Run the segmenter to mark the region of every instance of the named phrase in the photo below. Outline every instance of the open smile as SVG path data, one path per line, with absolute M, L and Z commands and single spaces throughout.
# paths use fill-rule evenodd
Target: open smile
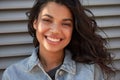
M 44 37 L 48 40 L 47 41 L 54 43 L 58 43 L 62 41 L 63 39 L 62 38 L 58 38 L 47 36 Z

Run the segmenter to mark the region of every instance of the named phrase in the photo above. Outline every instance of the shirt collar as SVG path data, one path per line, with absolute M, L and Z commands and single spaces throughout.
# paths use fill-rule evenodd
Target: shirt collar
M 73 61 L 71 57 L 72 57 L 71 53 L 69 52 L 71 51 L 65 50 L 65 57 L 62 65 L 60 69 L 61 69 L 69 73 L 75 74 L 76 72 L 76 65 L 75 61 Z M 36 66 L 39 64 L 39 59 L 37 54 L 38 52 L 38 48 L 35 48 L 35 49 L 32 54 L 29 58 L 28 62 L 27 63 L 27 67 L 28 71 L 30 71 Z
M 76 72 L 76 64 L 74 60 L 72 60 L 72 56 L 70 51 L 66 50 L 65 51 L 65 56 L 63 64 L 61 67 L 61 69 L 69 73 L 75 74 Z
M 37 49 L 36 47 L 32 54 L 29 58 L 27 63 L 27 67 L 28 71 L 31 71 L 37 64 L 38 66 L 39 61 L 38 54 L 37 56 L 38 51 L 38 47 Z

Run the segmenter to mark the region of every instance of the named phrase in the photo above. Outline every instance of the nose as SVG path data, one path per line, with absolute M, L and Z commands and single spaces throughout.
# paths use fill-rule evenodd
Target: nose
M 50 31 L 53 33 L 60 33 L 61 31 L 60 25 L 58 24 L 53 24 L 51 27 Z

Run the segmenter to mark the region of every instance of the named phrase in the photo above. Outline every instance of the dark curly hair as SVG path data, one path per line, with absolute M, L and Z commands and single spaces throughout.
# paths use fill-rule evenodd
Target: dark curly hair
M 33 23 L 35 19 L 37 19 L 40 12 L 43 7 L 49 2 L 55 2 L 59 4 L 64 5 L 67 7 L 68 7 L 72 14 L 73 18 L 73 22 L 74 24 L 72 37 L 70 42 L 66 47 L 65 49 L 68 49 L 72 54 L 72 59 L 77 62 L 83 63 L 92 64 L 94 63 L 99 65 L 103 71 L 105 73 L 109 74 L 110 72 L 114 72 L 111 68 L 107 66 L 107 65 L 112 63 L 112 59 L 110 55 L 110 53 L 108 53 L 106 48 L 105 46 L 107 42 L 106 41 L 106 40 L 96 33 L 96 30 L 99 29 L 95 21 L 94 16 L 91 11 L 82 6 L 79 0 L 37 0 L 35 4 L 31 10 L 28 14 L 29 19 L 28 28 L 29 32 L 34 39 L 33 42 L 35 47 L 38 47 L 39 45 L 38 41 L 36 37 L 36 32 L 34 28 L 33 27 Z M 90 13 L 91 15 L 92 16 L 88 16 L 87 13 Z

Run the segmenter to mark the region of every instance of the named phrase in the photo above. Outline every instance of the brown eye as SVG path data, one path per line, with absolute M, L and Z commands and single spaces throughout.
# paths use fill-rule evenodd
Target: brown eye
M 63 23 L 62 25 L 67 27 L 71 27 L 73 25 L 70 23 Z
M 52 21 L 49 19 L 42 19 L 43 22 L 51 23 Z

